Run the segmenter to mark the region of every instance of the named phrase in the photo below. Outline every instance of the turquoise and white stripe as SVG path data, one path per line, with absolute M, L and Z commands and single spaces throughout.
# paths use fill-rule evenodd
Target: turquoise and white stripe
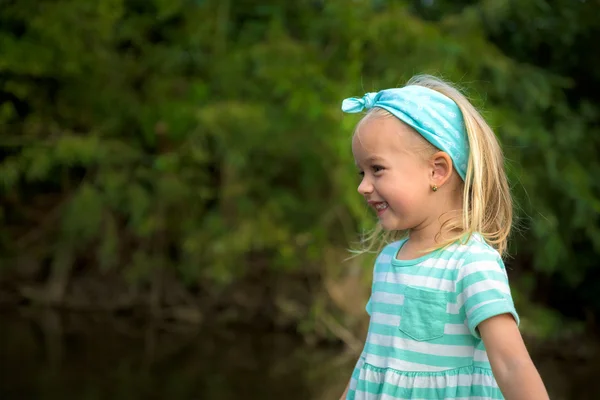
M 519 319 L 515 310 L 503 261 L 497 251 L 483 241 L 480 235 L 475 235 L 465 244 L 456 244 L 413 260 L 399 260 L 395 257 L 404 241 L 395 242 L 385 247 L 376 260 L 373 277 L 372 293 L 366 308 L 371 318 L 367 338 L 363 352 L 357 363 L 351 378 L 347 400 L 450 399 L 503 399 L 492 372 L 485 348 L 476 327 L 486 318 L 510 312 L 518 323 Z

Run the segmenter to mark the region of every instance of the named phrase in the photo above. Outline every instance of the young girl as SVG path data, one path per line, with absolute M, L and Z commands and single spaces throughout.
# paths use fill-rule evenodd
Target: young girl
M 362 180 L 357 190 L 375 211 L 379 219 L 378 228 L 387 231 L 388 243 L 376 258 L 371 296 L 366 307 L 370 320 L 366 343 L 342 398 L 349 399 L 547 399 L 548 395 L 524 344 L 518 328 L 519 318 L 514 307 L 502 258 L 511 226 L 512 206 L 501 150 L 494 134 L 478 112 L 460 92 L 440 80 L 427 76 L 412 78 L 405 87 L 390 89 L 344 100 L 342 110 L 349 113 L 369 110 L 354 131 L 352 149 Z

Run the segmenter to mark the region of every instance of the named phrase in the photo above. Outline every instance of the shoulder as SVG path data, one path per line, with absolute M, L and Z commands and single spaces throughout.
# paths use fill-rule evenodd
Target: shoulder
M 454 244 L 450 246 L 449 250 L 454 252 L 455 259 L 462 261 L 462 265 L 474 262 L 494 261 L 503 265 L 502 257 L 496 249 L 490 245 L 478 234 L 473 234 L 466 242 Z
M 377 257 L 376 262 L 385 263 L 389 262 L 397 256 L 398 251 L 402 245 L 407 239 L 403 239 L 388 244 L 381 250 Z
M 454 254 L 457 260 L 457 280 L 459 281 L 467 275 L 479 272 L 496 272 L 505 275 L 505 267 L 501 256 L 497 250 L 490 245 L 478 234 L 474 234 L 466 243 L 454 244 Z
M 374 269 L 376 270 L 380 270 L 391 264 L 392 259 L 395 258 L 398 251 L 402 244 L 404 243 L 405 239 L 397 241 L 388 244 L 380 251 L 375 260 Z

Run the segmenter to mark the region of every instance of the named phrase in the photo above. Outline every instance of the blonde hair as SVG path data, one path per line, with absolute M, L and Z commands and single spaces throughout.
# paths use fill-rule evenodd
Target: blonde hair
M 497 250 L 501 255 L 505 254 L 512 225 L 513 213 L 513 205 L 508 182 L 504 167 L 504 157 L 498 141 L 493 131 L 476 109 L 460 91 L 445 81 L 429 75 L 418 75 L 408 80 L 407 85 L 418 85 L 438 91 L 453 100 L 458 106 L 462 113 L 470 147 L 470 152 L 466 175 L 463 185 L 463 212 L 449 217 L 444 223 L 436 239 L 445 231 L 449 233 L 436 248 L 443 248 L 459 241 L 467 240 L 475 233 L 480 234 L 486 242 Z M 363 248 L 355 253 L 371 252 L 376 248 L 377 253 L 386 244 L 404 238 L 408 235 L 408 231 L 396 231 L 384 232 L 379 223 L 376 228 L 362 239 Z M 376 107 L 371 109 L 357 125 L 355 135 L 362 122 L 369 118 L 374 118 L 392 116 L 386 111 Z M 433 152 L 438 150 L 427 142 Z

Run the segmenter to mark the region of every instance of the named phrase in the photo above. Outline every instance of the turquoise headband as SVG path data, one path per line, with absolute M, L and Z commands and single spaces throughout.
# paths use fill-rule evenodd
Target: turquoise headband
M 469 155 L 469 144 L 461 112 L 456 103 L 446 96 L 434 90 L 422 86 L 413 85 L 400 88 L 387 89 L 376 93 L 367 93 L 361 98 L 349 98 L 344 100 L 342 104 L 342 110 L 347 113 L 357 113 L 363 110 L 378 107 L 386 110 L 413 128 L 435 147 L 447 153 L 453 161 L 455 169 L 463 180 L 465 180 Z

